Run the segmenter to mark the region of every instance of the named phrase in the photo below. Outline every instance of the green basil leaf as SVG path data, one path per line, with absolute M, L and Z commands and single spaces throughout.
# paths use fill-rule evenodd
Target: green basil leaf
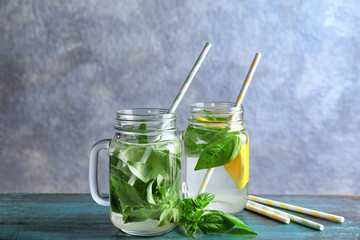
M 163 226 L 167 224 L 171 221 L 172 217 L 172 209 L 168 208 L 169 209 L 165 209 L 160 216 L 159 222 L 157 226 L 159 227 Z
M 117 156 L 119 159 L 126 163 L 129 159 L 134 162 L 139 162 L 142 157 L 145 151 L 146 147 L 136 146 L 128 145 L 124 145 L 123 147 Z
M 170 166 L 169 165 L 170 159 L 169 161 L 170 155 L 170 154 L 168 150 L 160 149 L 155 147 L 151 149 L 153 150 L 152 151 L 146 163 L 150 165 L 153 169 L 152 174 L 152 178 L 156 179 L 158 175 L 163 175 L 161 176 L 167 177 L 168 175 Z
M 135 188 L 127 183 L 127 182 L 119 178 L 113 177 L 115 176 L 110 175 L 110 180 L 114 187 L 115 188 L 115 192 L 119 199 L 122 203 L 128 206 L 132 206 L 136 207 L 143 206 L 143 202 L 139 194 Z
M 141 181 L 143 180 L 137 179 L 134 184 L 133 186 L 136 190 L 143 201 L 148 201 L 146 200 L 147 194 L 146 190 L 147 184 L 148 183 Z
M 152 211 L 147 209 L 142 208 L 138 208 L 140 209 L 132 210 L 129 212 L 128 212 L 126 220 L 125 218 L 125 223 L 134 222 L 140 222 L 144 221 L 149 218 L 150 214 L 151 216 Z
M 209 140 L 213 138 L 219 131 L 218 129 L 207 128 L 199 127 L 188 126 L 183 137 L 184 141 L 184 145 L 186 150 L 186 155 L 192 157 L 196 157 L 200 155 L 202 151 L 206 146 Z
M 211 193 L 202 193 L 200 194 L 195 198 L 201 201 L 207 201 L 211 202 L 215 197 L 215 194 Z
M 188 223 L 190 224 L 186 224 L 184 227 L 184 230 L 187 235 L 193 238 L 195 238 L 195 234 L 198 227 L 197 223 Z
M 189 209 L 191 211 L 196 211 L 197 209 L 200 205 L 198 201 L 196 199 L 192 198 L 186 198 L 182 200 L 181 205 L 182 203 L 182 208 L 185 209 Z
M 220 134 L 213 137 L 215 138 L 217 136 L 216 140 L 208 144 L 207 145 L 201 154 L 196 165 L 195 170 L 198 170 L 211 168 L 221 166 L 230 162 L 236 157 L 240 150 L 241 146 L 241 141 L 239 137 L 233 134 L 225 133 Z
M 177 226 L 181 226 L 184 225 L 190 221 L 185 217 L 181 217 L 177 225 Z
M 112 212 L 121 213 L 122 211 L 122 210 L 121 206 L 120 201 L 116 193 L 115 194 L 115 189 L 114 184 L 111 183 L 111 179 L 112 179 L 110 176 L 110 187 L 109 185 L 110 189 L 110 204 L 111 210 Z
M 188 221 L 192 221 L 193 213 L 193 211 L 196 211 L 191 208 L 193 207 L 190 207 L 186 206 L 182 201 L 181 203 L 181 214 L 182 218 L 186 218 Z
M 123 221 L 125 222 L 127 220 L 128 216 L 132 209 L 133 208 L 127 207 L 126 207 L 122 209 Z
M 203 215 L 200 219 L 198 224 L 200 229 L 205 233 L 207 234 L 211 234 L 222 233 L 227 231 L 232 228 L 235 224 L 222 215 L 217 213 L 210 213 Z
M 160 206 L 157 206 L 159 209 L 153 211 L 151 215 L 150 216 L 151 219 L 157 220 L 159 219 L 161 214 L 163 211 L 163 209 L 161 208 L 158 207 Z
M 174 183 L 173 186 L 169 186 L 168 189 L 166 197 L 167 201 L 168 200 L 171 207 L 175 207 L 179 209 L 180 209 L 180 194 L 179 190 L 180 188 L 179 184 Z
M 152 219 L 159 220 L 160 217 L 163 211 L 168 208 L 168 205 L 163 203 L 159 203 L 156 205 L 150 205 L 150 206 L 153 211 L 150 217 Z M 156 193 L 154 190 L 154 194 Z
M 250 228 L 241 221 L 241 220 L 230 214 L 225 213 L 217 210 L 208 210 L 209 212 L 221 215 L 233 223 L 234 223 L 235 226 L 246 230 L 252 233 L 257 234 L 258 234 L 257 232 Z
M 166 192 L 165 181 L 162 181 L 158 187 L 158 190 L 161 195 L 162 198 L 165 198 L 166 196 Z
M 180 212 L 178 208 L 172 208 L 172 218 L 175 224 L 176 223 L 179 221 L 180 216 Z
M 152 190 L 153 192 L 153 184 L 155 180 L 153 180 L 149 182 L 146 188 L 146 194 L 147 192 L 146 198 L 148 202 L 152 204 L 156 204 L 155 199 L 154 201 Z
M 164 178 L 160 175 L 159 174 L 156 180 L 156 183 L 155 188 L 153 192 L 153 199 L 154 199 L 156 203 L 161 204 L 163 203 L 164 199 L 166 199 L 166 191 L 165 182 Z M 154 187 L 154 184 L 153 185 Z
M 110 160 L 109 168 L 110 174 L 114 176 L 122 179 L 126 181 L 128 181 L 133 174 L 132 173 L 129 169 L 126 163 L 114 156 L 112 156 Z
M 169 169 L 169 157 L 170 155 L 169 150 L 165 149 L 159 149 L 155 147 L 152 152 L 150 156 L 150 158 L 154 158 L 158 160 L 159 160 L 159 162 L 163 168 L 164 169 Z
M 200 200 L 200 209 L 203 209 L 214 199 L 215 195 L 211 193 L 203 193 L 199 194 L 196 198 L 199 202 Z
M 111 154 L 111 152 L 109 156 L 110 164 L 116 166 L 118 163 L 119 159 L 116 157 L 118 153 L 118 150 L 115 154 L 115 152 Z
M 203 214 L 205 212 L 202 210 L 198 210 L 198 212 L 197 210 L 193 216 L 192 215 L 192 220 L 198 222 L 196 221 L 200 221 L 199 220 Z
M 161 186 L 160 185 L 164 179 L 165 178 L 161 175 L 158 175 L 156 179 L 157 181 L 157 186 Z
M 148 182 L 152 177 L 152 168 L 149 164 L 140 162 L 127 161 L 127 164 L 130 170 L 136 177 L 140 179 L 144 182 Z

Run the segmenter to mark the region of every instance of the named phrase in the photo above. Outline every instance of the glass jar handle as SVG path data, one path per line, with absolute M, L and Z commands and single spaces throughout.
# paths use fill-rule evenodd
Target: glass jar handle
M 109 200 L 101 196 L 101 194 L 99 190 L 98 181 L 98 160 L 99 152 L 104 149 L 109 149 L 109 144 L 111 140 L 112 139 L 103 139 L 94 144 L 90 152 L 89 173 L 89 183 L 91 195 L 94 201 L 100 205 L 105 206 L 109 206 L 110 204 Z

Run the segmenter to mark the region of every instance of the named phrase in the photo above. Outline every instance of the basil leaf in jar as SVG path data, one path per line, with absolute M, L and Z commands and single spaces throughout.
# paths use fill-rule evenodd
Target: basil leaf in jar
M 167 169 L 169 169 L 169 160 L 170 162 L 169 155 L 169 151 L 165 149 L 161 149 L 153 148 L 151 153 L 146 163 L 152 166 L 153 170 L 152 171 L 152 177 L 155 179 L 158 175 L 167 176 L 168 172 Z
M 136 222 L 140 222 L 144 221 L 149 218 L 152 212 L 153 211 L 143 208 L 137 208 L 139 209 L 132 210 L 127 213 L 123 214 L 126 215 L 125 222 L 125 223 Z
M 135 206 L 135 207 L 144 205 L 143 204 L 143 202 L 137 190 L 132 186 L 125 181 L 119 178 L 113 177 L 115 176 L 110 175 L 110 181 L 113 186 L 114 186 L 115 192 L 119 199 L 121 203 L 122 203 L 128 206 Z
M 208 141 L 214 137 L 219 131 L 218 129 L 214 129 L 201 127 L 195 127 L 189 126 L 186 131 L 184 137 L 183 135 L 184 140 L 184 144 L 186 149 L 186 153 L 188 156 L 195 157 L 200 155 L 202 151 L 206 146 Z
M 117 156 L 121 161 L 125 163 L 129 160 L 131 159 L 131 161 L 135 162 L 139 162 L 144 154 L 146 147 L 139 146 L 135 146 L 127 145 L 127 147 L 121 150 Z
M 211 168 L 221 166 L 230 162 L 237 156 L 240 150 L 241 146 L 241 139 L 236 135 L 240 132 L 228 132 L 228 130 L 222 130 L 212 138 L 215 140 L 207 144 L 207 145 L 201 154 L 195 167 L 195 170 L 198 170 Z
M 152 167 L 148 164 L 140 162 L 137 162 L 127 161 L 127 165 L 132 173 L 138 178 L 142 180 L 144 182 L 148 182 L 152 177 Z
M 166 209 L 165 209 L 160 216 L 158 226 L 159 227 L 163 226 L 169 223 L 173 217 L 172 209 L 168 209 L 170 208 Z
M 180 213 L 179 208 L 172 208 L 172 216 L 173 214 L 172 219 L 175 221 L 173 222 L 178 222 L 180 218 Z
M 148 202 L 148 203 L 152 204 L 156 204 L 156 203 L 153 197 L 153 184 L 155 180 L 151 180 L 153 181 L 150 181 L 146 189 L 146 194 L 147 192 L 146 198 Z

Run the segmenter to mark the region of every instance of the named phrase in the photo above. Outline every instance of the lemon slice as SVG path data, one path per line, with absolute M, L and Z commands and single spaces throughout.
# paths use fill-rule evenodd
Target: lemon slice
M 205 118 L 198 116 L 194 117 L 196 118 L 196 120 L 204 122 L 217 122 L 221 123 L 223 121 L 215 121 L 209 120 Z M 201 124 L 201 126 L 209 128 L 222 129 L 226 127 L 224 126 L 208 126 L 205 124 Z
M 225 168 L 229 175 L 236 185 L 239 190 L 243 189 L 246 185 L 248 183 L 249 177 L 249 159 L 248 155 L 249 151 L 249 144 L 247 140 L 247 143 L 242 145 L 241 149 L 238 155 L 231 162 L 224 165 Z

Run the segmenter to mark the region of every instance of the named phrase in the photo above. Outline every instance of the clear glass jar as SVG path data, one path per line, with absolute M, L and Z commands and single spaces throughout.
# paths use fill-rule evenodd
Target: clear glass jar
M 249 163 L 249 138 L 244 125 L 243 112 L 244 114 L 243 106 L 238 107 L 234 107 L 234 103 L 228 102 L 207 102 L 191 104 L 188 119 L 189 124 L 183 135 L 185 155 L 184 169 L 185 181 L 186 197 L 194 197 L 201 192 L 209 192 L 215 194 L 215 198 L 208 208 L 224 211 L 224 212 L 234 214 L 239 212 L 245 207 L 248 197 Z M 209 176 L 206 180 L 205 175 Z
M 115 135 L 108 143 L 110 161 L 109 165 L 110 209 L 110 218 L 113 224 L 123 231 L 132 235 L 145 236 L 151 236 L 163 234 L 173 229 L 176 225 L 180 216 L 179 208 L 181 176 L 181 142 L 176 133 L 176 113 L 168 113 L 166 109 L 131 109 L 117 112 L 116 117 Z

